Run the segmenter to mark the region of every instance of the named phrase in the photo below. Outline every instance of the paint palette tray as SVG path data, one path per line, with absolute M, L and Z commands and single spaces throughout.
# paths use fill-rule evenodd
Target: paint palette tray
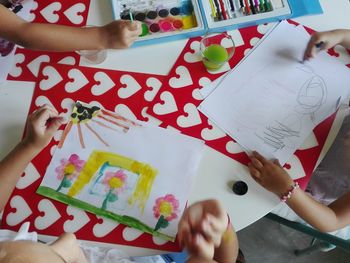
M 143 45 L 157 43 L 203 35 L 209 32 L 221 32 L 249 26 L 278 21 L 295 17 L 312 14 L 319 14 L 323 12 L 318 0 L 196 0 L 145 0 L 141 1 L 131 0 L 110 0 L 112 4 L 113 15 L 115 19 L 136 20 L 143 22 L 143 33 L 133 46 Z
M 151 0 L 145 1 L 123 0 L 112 0 L 114 19 L 131 20 L 136 20 L 142 22 L 142 33 L 138 42 L 152 42 L 156 41 L 158 43 L 160 39 L 167 40 L 176 36 L 183 36 L 187 37 L 198 36 L 204 32 L 204 24 L 202 21 L 200 10 L 198 5 L 193 3 L 196 1 L 186 0 Z

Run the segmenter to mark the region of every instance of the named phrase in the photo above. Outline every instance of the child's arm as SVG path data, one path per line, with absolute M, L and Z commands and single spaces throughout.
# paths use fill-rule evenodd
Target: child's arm
M 341 197 L 328 206 L 326 206 L 316 201 L 300 189 L 295 189 L 290 199 L 287 199 L 287 204 L 302 218 L 308 223 L 321 231 L 326 232 L 337 230 L 350 224 L 350 192 Z M 253 152 L 249 166 L 250 173 L 254 179 L 266 189 L 274 193 L 279 197 L 281 197 L 286 194 L 290 190 L 294 183 L 286 171 L 281 166 L 278 161 L 272 162 L 267 160 L 257 152 Z
M 342 45 L 345 49 L 350 49 L 350 30 L 342 29 L 338 29 L 336 30 L 328 31 L 324 32 L 320 32 L 313 34 L 307 46 L 306 50 L 304 54 L 304 59 L 309 59 L 315 57 L 318 49 L 322 50 L 326 50 L 333 47 L 337 45 Z M 316 45 L 322 43 L 318 48 Z
M 189 262 L 215 262 L 230 263 L 235 262 L 238 254 L 238 243 L 236 234 L 233 229 L 231 224 L 228 226 L 228 218 L 226 212 L 217 200 L 207 200 L 196 203 L 187 208 L 179 224 L 179 241 L 188 251 L 190 255 Z
M 56 131 L 63 122 L 62 117 L 59 117 L 57 112 L 49 106 L 45 105 L 28 117 L 27 134 L 23 141 L 18 144 L 0 163 L 0 211 L 3 210 L 16 184 L 24 170 L 29 163 L 50 141 Z
M 101 27 L 94 27 L 80 28 L 65 26 L 48 24 L 28 23 L 0 4 L 0 37 L 1 37 L 20 45 L 32 49 L 49 50 L 60 51 L 91 50 L 112 49 L 125 48 L 129 47 L 137 38 L 141 33 L 141 26 L 139 22 L 134 22 L 119 20 Z

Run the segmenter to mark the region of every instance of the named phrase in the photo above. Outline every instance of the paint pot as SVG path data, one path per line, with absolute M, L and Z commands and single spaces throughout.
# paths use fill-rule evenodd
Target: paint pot
M 152 20 L 156 19 L 158 15 L 156 11 L 148 11 L 146 15 L 147 18 Z
M 142 33 L 138 36 L 142 37 L 148 35 L 149 33 L 148 25 L 144 23 L 143 22 L 141 28 L 142 26 Z
M 245 182 L 241 181 L 238 181 L 234 183 L 232 187 L 232 191 L 236 194 L 238 195 L 242 195 L 246 194 L 248 190 L 248 186 Z
M 138 13 L 134 14 L 134 19 L 138 21 L 142 21 L 141 22 L 145 20 L 146 18 L 146 14 L 143 12 L 136 12 Z
M 149 26 L 149 31 L 153 33 L 156 33 L 160 31 L 160 27 L 158 23 L 154 23 Z
M 168 20 L 160 20 L 159 23 L 160 30 L 163 32 L 167 32 L 175 30 L 174 29 L 172 22 Z
M 166 9 L 160 9 L 158 12 L 158 16 L 162 18 L 164 18 L 168 16 L 169 15 L 169 11 Z
M 182 29 L 183 27 L 183 22 L 180 20 L 174 20 L 172 23 L 174 28 L 177 29 Z
M 131 20 L 130 13 L 129 12 L 125 13 L 127 12 L 123 12 L 121 15 L 121 19 L 124 20 Z
M 170 9 L 170 14 L 173 16 L 177 16 L 181 13 L 181 9 L 178 7 L 174 7 Z
M 183 29 L 190 29 L 196 27 L 197 25 L 195 17 L 191 15 L 187 16 L 184 16 L 182 17 Z

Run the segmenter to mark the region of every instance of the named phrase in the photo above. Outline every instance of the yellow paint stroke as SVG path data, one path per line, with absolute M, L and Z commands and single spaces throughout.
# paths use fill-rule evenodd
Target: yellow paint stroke
M 135 203 L 136 202 L 140 202 L 138 206 L 143 214 L 144 210 L 144 209 L 150 194 L 155 178 L 158 172 L 157 170 L 153 169 L 150 165 L 137 162 L 135 162 L 132 166 L 132 170 L 136 173 L 140 174 L 134 191 L 132 196 L 130 197 L 128 201 L 130 205 L 134 205 Z
M 130 205 L 134 205 L 137 201 L 139 203 L 138 206 L 141 210 L 142 213 L 148 200 L 155 178 L 157 175 L 158 171 L 147 164 L 142 163 L 132 159 L 114 153 L 99 151 L 93 151 L 90 155 L 85 165 L 80 173 L 74 183 L 69 190 L 67 194 L 68 196 L 73 197 L 79 193 L 87 184 L 89 184 L 94 176 L 98 171 L 103 164 L 107 162 L 110 166 L 119 167 L 126 170 L 139 175 L 134 191 L 128 201 Z

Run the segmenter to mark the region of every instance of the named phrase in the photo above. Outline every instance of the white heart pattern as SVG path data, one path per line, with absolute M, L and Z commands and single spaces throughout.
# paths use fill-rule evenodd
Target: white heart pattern
M 170 92 L 166 91 L 164 91 L 160 96 L 161 101 L 163 101 L 163 103 L 158 103 L 154 105 L 153 110 L 157 115 L 161 115 L 170 114 L 168 113 L 176 112 L 178 109 L 176 102 L 173 96 Z
M 74 24 L 78 25 L 82 23 L 83 23 L 84 19 L 83 15 L 81 14 L 85 11 L 86 7 L 83 3 L 78 3 L 68 8 L 65 12 L 64 10 L 64 15 Z
M 56 110 L 55 108 L 49 99 L 45 96 L 40 96 L 36 98 L 35 103 L 36 106 L 39 107 L 45 104 L 47 104 L 54 108 Z
M 9 213 L 6 218 L 6 223 L 10 226 L 15 226 L 22 222 L 32 214 L 32 211 L 26 202 L 23 198 L 23 197 L 16 195 L 10 200 L 10 204 L 11 208 L 13 208 L 17 211 Z
M 284 168 L 292 178 L 292 179 L 296 179 L 304 177 L 306 175 L 303 167 L 299 159 L 296 155 L 292 155 L 292 156 L 286 163 Z
M 73 220 L 68 220 L 64 223 L 63 227 L 65 232 L 69 232 L 74 233 L 80 229 L 87 224 L 90 220 L 90 219 L 86 213 L 82 210 L 78 209 L 74 207 L 68 206 L 67 209 L 67 214 L 73 216 Z
M 190 46 L 191 50 L 191 51 L 186 53 L 184 56 L 184 60 L 189 63 L 195 63 L 201 61 L 202 59 L 200 52 L 200 42 L 198 41 L 193 41 Z
M 193 90 L 192 93 L 192 97 L 196 100 L 202 101 L 204 99 L 199 89 L 197 88 Z
M 254 37 L 250 40 L 250 45 L 253 46 L 255 46 L 260 40 L 260 38 Z
M 144 107 L 142 110 L 141 114 L 143 117 L 148 119 L 147 123 L 150 123 L 156 126 L 158 126 L 163 122 L 158 119 L 152 116 L 147 113 L 148 107 Z
M 233 141 L 230 141 L 226 144 L 226 148 L 227 152 L 231 153 L 232 154 L 236 154 L 240 153 L 244 151 L 241 146 L 237 143 Z
M 319 145 L 316 137 L 314 133 L 315 132 L 311 132 L 311 134 L 306 138 L 304 142 L 299 149 L 300 150 L 304 150 L 309 149 L 315 147 Z
M 103 94 L 115 86 L 115 84 L 106 73 L 102 72 L 97 72 L 94 76 L 94 78 L 97 83 L 92 87 L 91 91 L 93 95 L 98 96 Z
M 189 103 L 184 106 L 184 111 L 186 114 L 187 115 L 182 115 L 177 118 L 177 124 L 181 127 L 186 128 L 194 126 L 202 123 L 199 112 L 198 112 L 197 108 L 194 104 L 190 103 Z
M 38 75 L 41 63 L 46 62 L 50 62 L 50 57 L 46 55 L 41 55 L 33 60 L 29 63 L 27 65 L 28 68 L 35 77 L 39 76 Z
M 169 81 L 169 85 L 173 88 L 182 88 L 190 85 L 194 83 L 193 82 L 190 74 L 188 70 L 185 66 L 178 66 L 175 71 L 175 73 L 180 77 L 172 77 Z
M 72 69 L 68 72 L 68 76 L 70 80 L 70 82 L 67 82 L 65 86 L 65 90 L 69 93 L 73 93 L 79 90 L 88 84 L 89 82 L 87 78 L 85 76 L 80 70 L 76 69 Z
M 150 77 L 152 78 L 148 78 L 146 82 L 146 85 L 151 88 L 151 89 L 145 92 L 144 97 L 146 101 L 153 101 L 153 100 L 160 89 L 162 85 L 162 82 L 157 79 L 158 78 Z
M 244 45 L 244 41 L 241 34 L 239 30 L 234 30 L 229 32 L 229 36 L 230 34 L 234 42 L 236 48 L 237 47 Z
M 27 21 L 30 22 L 34 21 L 34 20 L 36 17 L 36 15 L 32 12 L 38 8 L 38 3 L 35 1 L 33 1 L 31 10 L 30 10 Z
M 62 8 L 62 4 L 59 2 L 53 2 L 40 11 L 41 15 L 48 21 L 46 22 L 53 23 L 57 23 L 59 19 L 59 15 L 56 13 Z
M 144 233 L 139 230 L 133 228 L 127 227 L 123 230 L 122 234 L 124 239 L 124 240 L 129 241 L 133 241 L 135 240 L 143 234 Z
M 115 108 L 115 112 L 121 115 L 130 120 L 137 120 L 136 116 L 135 115 L 129 107 L 123 104 L 117 104 Z
M 121 87 L 118 91 L 118 96 L 123 99 L 128 98 L 132 96 L 140 90 L 141 90 L 142 87 L 140 85 L 132 76 L 128 75 L 124 75 L 120 78 L 120 82 L 125 85 L 125 87 Z
M 16 188 L 19 189 L 24 189 L 26 188 L 40 178 L 40 174 L 32 163 L 29 163 L 27 167 L 25 168 L 24 172 L 24 176 L 21 177 L 18 181 L 16 185 Z
M 40 81 L 39 86 L 41 90 L 48 90 L 55 86 L 63 80 L 63 79 L 61 76 L 54 67 L 50 66 L 46 66 L 43 70 L 43 75 L 47 77 L 47 79 L 44 79 Z
M 211 128 L 204 128 L 201 132 L 201 136 L 204 140 L 209 141 L 214 140 L 225 137 L 226 135 L 226 133 L 222 131 L 219 127 L 212 123 L 208 120 L 209 125 L 213 127 Z
M 163 245 L 169 241 L 166 240 L 156 236 L 152 236 L 152 238 L 153 242 L 157 245 Z
M 210 84 L 211 83 L 213 82 L 208 78 L 206 77 L 202 77 L 202 79 L 201 77 L 198 83 L 201 87 L 203 87 Z
M 47 199 L 44 199 L 39 202 L 38 206 L 38 210 L 44 214 L 43 216 L 38 216 L 35 220 L 34 224 L 37 229 L 40 230 L 46 229 L 58 220 L 61 216 L 52 202 Z
M 119 223 L 105 218 L 99 217 L 98 217 L 102 222 L 103 223 L 98 223 L 94 225 L 93 230 L 93 234 L 97 237 L 103 237 L 107 235 L 116 228 L 119 224 Z
M 59 64 L 71 65 L 75 65 L 76 61 L 74 57 L 70 56 L 68 56 L 64 58 L 57 62 Z
M 24 55 L 19 53 L 14 56 L 14 64 L 10 72 L 8 73 L 13 77 L 18 77 L 22 74 L 22 70 L 21 66 L 18 65 L 22 64 L 25 60 L 25 56 Z

